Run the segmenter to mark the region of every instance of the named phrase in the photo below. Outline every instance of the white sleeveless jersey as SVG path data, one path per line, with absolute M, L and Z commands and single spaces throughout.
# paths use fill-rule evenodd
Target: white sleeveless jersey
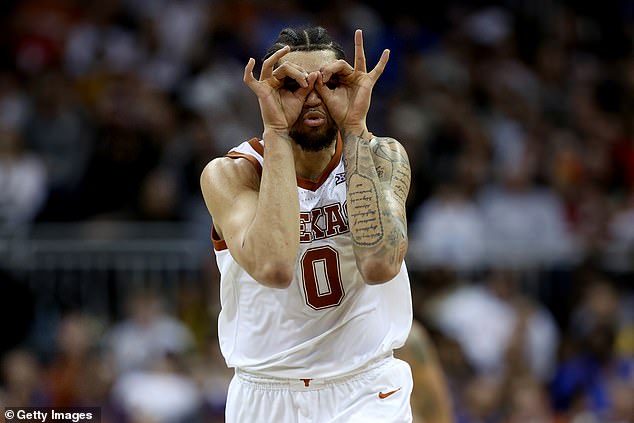
M 214 248 L 221 277 L 221 309 L 218 325 L 220 347 L 228 366 L 273 377 L 292 378 L 329 378 L 347 374 L 403 345 L 411 328 L 412 310 L 410 287 L 406 268 L 404 264 L 396 277 L 387 283 L 373 286 L 365 284 L 356 266 L 347 216 L 345 175 L 342 157 L 342 141 L 338 138 L 336 152 L 320 179 L 316 182 L 298 178 L 298 192 L 300 208 L 300 247 L 294 280 L 286 290 L 266 287 L 255 281 L 232 257 L 223 240 L 213 231 Z M 231 150 L 226 157 L 248 159 L 261 174 L 264 152 L 263 144 L 256 138 Z

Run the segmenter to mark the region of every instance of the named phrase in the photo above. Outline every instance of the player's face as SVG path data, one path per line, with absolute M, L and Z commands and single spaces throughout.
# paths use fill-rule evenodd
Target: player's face
M 318 93 L 313 89 L 306 98 L 303 109 L 295 123 L 291 126 L 289 135 L 304 151 L 319 151 L 331 145 L 334 141 L 338 131 L 338 127 L 332 118 Z M 290 61 L 298 65 L 308 73 L 320 70 L 325 64 L 336 60 L 335 53 L 329 50 L 322 50 L 310 52 L 291 52 L 282 58 L 282 61 Z M 294 81 L 289 81 L 289 89 L 293 89 Z

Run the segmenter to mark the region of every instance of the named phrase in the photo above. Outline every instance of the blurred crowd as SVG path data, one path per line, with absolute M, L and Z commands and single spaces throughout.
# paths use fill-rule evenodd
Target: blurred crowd
M 260 58 L 283 27 L 309 23 L 325 26 L 353 57 L 353 29 L 363 28 L 368 62 L 376 62 L 383 48 L 391 49 L 390 62 L 375 90 L 368 125 L 375 134 L 391 136 L 402 142 L 410 155 L 413 178 L 409 200 L 410 246 L 408 257 L 416 316 L 432 334 L 448 379 L 458 423 L 634 423 L 634 1 L 449 1 L 415 6 L 356 0 L 314 2 L 285 0 L 26 0 L 1 2 L 0 35 L 0 227 L 10 229 L 45 222 L 108 221 L 209 222 L 199 191 L 199 175 L 206 162 L 262 131 L 256 99 L 241 81 L 247 58 Z M 216 300 L 193 294 L 183 302 L 146 292 L 130 295 L 128 313 L 110 322 L 80 311 L 56 319 L 55 343 L 42 350 L 27 329 L 22 342 L 2 352 L 0 405 L 102 405 L 104 422 L 221 422 L 225 390 L 230 377 L 215 343 Z M 213 288 L 218 274 L 203 271 Z

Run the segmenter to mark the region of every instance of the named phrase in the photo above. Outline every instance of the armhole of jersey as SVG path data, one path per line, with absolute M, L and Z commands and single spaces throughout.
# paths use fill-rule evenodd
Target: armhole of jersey
M 220 251 L 228 249 L 227 248 L 226 241 L 220 237 L 220 236 L 217 232 L 214 226 L 212 225 L 211 239 L 212 239 L 213 246 L 216 251 Z
M 234 151 L 230 151 L 224 156 L 233 159 L 241 158 L 246 159 L 253 166 L 260 177 L 261 177 L 262 173 L 262 166 L 256 157 L 252 155 L 244 153 Z M 217 251 L 221 251 L 227 249 L 226 241 L 220 237 L 214 226 L 212 225 L 211 239 L 212 239 L 214 249 Z M 253 141 L 257 142 L 261 149 L 262 148 L 258 141 L 255 138 L 249 142 L 253 146 Z
M 259 160 L 254 156 L 250 154 L 246 153 L 240 152 L 234 150 L 229 152 L 224 156 L 226 157 L 235 159 L 240 158 L 246 159 L 248 161 L 253 165 L 259 176 L 263 175 L 262 174 L 262 166 Z M 257 138 L 252 138 L 248 143 L 255 152 L 259 154 L 263 157 L 264 153 L 264 149 L 262 145 Z

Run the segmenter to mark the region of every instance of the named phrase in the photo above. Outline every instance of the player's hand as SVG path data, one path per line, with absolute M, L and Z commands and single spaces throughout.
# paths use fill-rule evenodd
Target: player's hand
M 338 60 L 327 65 L 321 70 L 322 78 L 317 80 L 315 87 L 341 131 L 345 133 L 368 134 L 366 123 L 366 117 L 369 110 L 373 87 L 384 70 L 389 58 L 389 50 L 384 50 L 377 65 L 369 72 L 367 72 L 363 41 L 362 31 L 358 29 L 355 33 L 355 49 L 354 68 L 344 60 Z
M 318 73 L 309 74 L 297 65 L 287 61 L 274 69 L 274 65 L 285 55 L 289 52 L 290 48 L 286 46 L 276 52 L 263 62 L 262 68 L 259 80 L 254 77 L 253 72 L 256 59 L 250 58 L 244 70 L 244 81 L 258 97 L 264 128 L 279 131 L 287 131 L 298 118 L 302 110 L 306 98 L 314 86 Z

